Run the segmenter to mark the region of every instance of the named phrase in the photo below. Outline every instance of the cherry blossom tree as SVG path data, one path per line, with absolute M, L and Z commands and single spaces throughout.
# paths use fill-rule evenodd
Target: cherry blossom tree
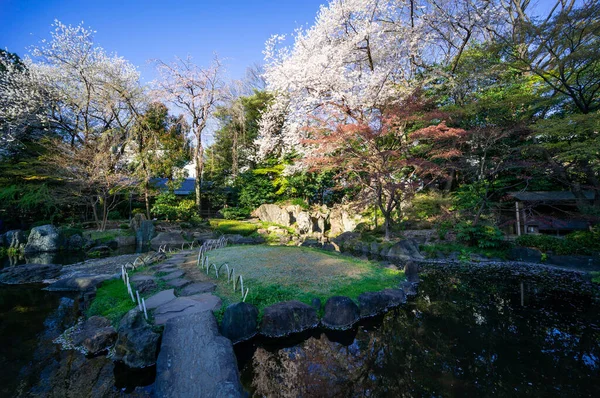
M 46 94 L 43 89 L 34 70 L 30 70 L 25 63 L 18 56 L 0 49 L 0 151 L 0 155 L 6 156 L 10 155 L 11 151 L 19 147 L 22 139 L 31 134 L 33 129 L 39 132 L 43 129 L 43 118 L 39 118 L 46 110 Z
M 217 106 L 224 98 L 226 93 L 222 75 L 224 66 L 216 55 L 210 66 L 202 69 L 193 63 L 190 56 L 184 59 L 178 58 L 173 62 L 169 64 L 159 60 L 155 61 L 160 78 L 154 82 L 154 96 L 158 100 L 170 103 L 183 111 L 189 120 L 194 138 L 194 146 L 193 159 L 195 163 L 196 177 L 195 191 L 196 195 L 196 204 L 200 211 L 201 201 L 201 185 L 204 162 L 204 148 L 202 135 Z
M 33 48 L 32 57 L 25 57 L 23 72 L 9 65 L 2 84 L 10 89 L 2 98 L 4 105 L 0 111 L 0 119 L 9 120 L 15 125 L 22 124 L 33 115 L 49 130 L 60 134 L 62 138 L 50 140 L 48 161 L 58 169 L 57 173 L 64 176 L 73 190 L 91 206 L 100 230 L 105 227 L 108 213 L 118 200 L 119 194 L 131 184 L 123 166 L 126 161 L 123 156 L 128 132 L 132 127 L 137 116 L 146 106 L 144 91 L 139 81 L 139 74 L 136 67 L 120 56 L 108 54 L 93 42 L 93 31 L 81 26 L 67 26 L 56 20 L 50 39 Z
M 504 10 L 500 3 L 480 0 L 334 0 L 321 9 L 313 26 L 306 30 L 296 30 L 292 47 L 279 47 L 285 36 L 273 36 L 267 43 L 265 51 L 265 76 L 268 90 L 276 95 L 271 107 L 264 113 L 261 122 L 261 133 L 257 142 L 260 156 L 279 151 L 303 151 L 301 141 L 306 138 L 315 119 L 341 123 L 354 119 L 360 123 L 379 124 L 386 108 L 400 103 L 411 94 L 417 85 L 433 84 L 423 80 L 424 73 L 434 69 L 443 74 L 449 66 L 451 72 L 467 45 L 474 40 L 484 40 L 494 26 L 502 21 Z

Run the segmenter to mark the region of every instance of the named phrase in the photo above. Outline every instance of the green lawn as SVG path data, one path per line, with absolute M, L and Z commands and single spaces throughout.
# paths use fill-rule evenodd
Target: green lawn
M 212 228 L 224 234 L 238 234 L 244 236 L 248 236 L 254 233 L 258 229 L 258 225 L 245 221 L 232 220 L 218 219 L 210 219 L 209 221 Z
M 246 301 L 257 306 L 261 310 L 267 306 L 281 301 L 294 300 L 310 303 L 313 298 L 320 298 L 323 304 L 330 296 L 343 295 L 355 299 L 362 293 L 397 287 L 404 278 L 404 272 L 382 268 L 377 263 L 346 257 L 339 254 L 309 248 L 260 245 L 262 246 L 233 246 L 208 252 L 209 263 L 219 266 L 224 263 L 228 263 L 230 268 L 235 269 L 235 275 L 242 275 L 245 288 L 250 288 Z M 216 294 L 222 298 L 224 306 L 241 300 L 241 291 L 233 292 L 232 283 L 227 281 L 225 268 L 221 267 L 220 279 L 216 279 L 214 269 L 210 270 L 210 279 L 217 283 Z

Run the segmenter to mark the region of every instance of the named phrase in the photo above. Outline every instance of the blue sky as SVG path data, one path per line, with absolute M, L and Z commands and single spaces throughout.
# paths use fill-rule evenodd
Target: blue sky
M 95 42 L 110 52 L 115 52 L 137 65 L 142 73 L 142 78 L 147 81 L 154 78 L 153 67 L 145 61 L 155 58 L 170 60 L 175 56 L 183 57 L 190 54 L 198 65 L 208 65 L 214 51 L 224 59 L 230 78 L 243 78 L 246 67 L 257 62 L 262 62 L 264 43 L 272 34 L 291 33 L 298 26 L 311 26 L 320 6 L 326 0 L 198 0 L 194 1 L 112 0 L 97 1 L 83 0 L 0 0 L 0 47 L 21 55 L 26 53 L 28 47 L 48 37 L 53 20 L 57 19 L 66 24 L 76 25 L 82 21 L 96 31 Z

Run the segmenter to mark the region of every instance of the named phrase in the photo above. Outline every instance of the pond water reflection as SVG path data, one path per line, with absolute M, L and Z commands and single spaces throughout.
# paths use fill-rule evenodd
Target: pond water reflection
M 490 271 L 469 268 L 453 269 L 430 269 L 422 276 L 418 296 L 404 307 L 395 310 L 380 318 L 362 324 L 344 336 L 327 334 L 319 330 L 302 342 L 273 342 L 257 340 L 236 348 L 245 386 L 257 396 L 279 397 L 424 396 L 600 396 L 600 307 L 597 287 L 565 273 L 540 272 L 524 274 L 509 268 Z

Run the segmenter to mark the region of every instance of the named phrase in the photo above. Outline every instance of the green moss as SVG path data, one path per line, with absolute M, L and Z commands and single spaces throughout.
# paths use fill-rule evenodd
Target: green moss
M 592 277 L 592 282 L 598 284 L 600 284 L 600 271 L 595 271 L 590 273 Z
M 103 316 L 109 319 L 116 328 L 121 318 L 129 311 L 135 307 L 122 280 L 118 279 L 103 282 L 101 286 L 97 289 L 96 295 L 86 314 L 89 317 L 96 315 Z

